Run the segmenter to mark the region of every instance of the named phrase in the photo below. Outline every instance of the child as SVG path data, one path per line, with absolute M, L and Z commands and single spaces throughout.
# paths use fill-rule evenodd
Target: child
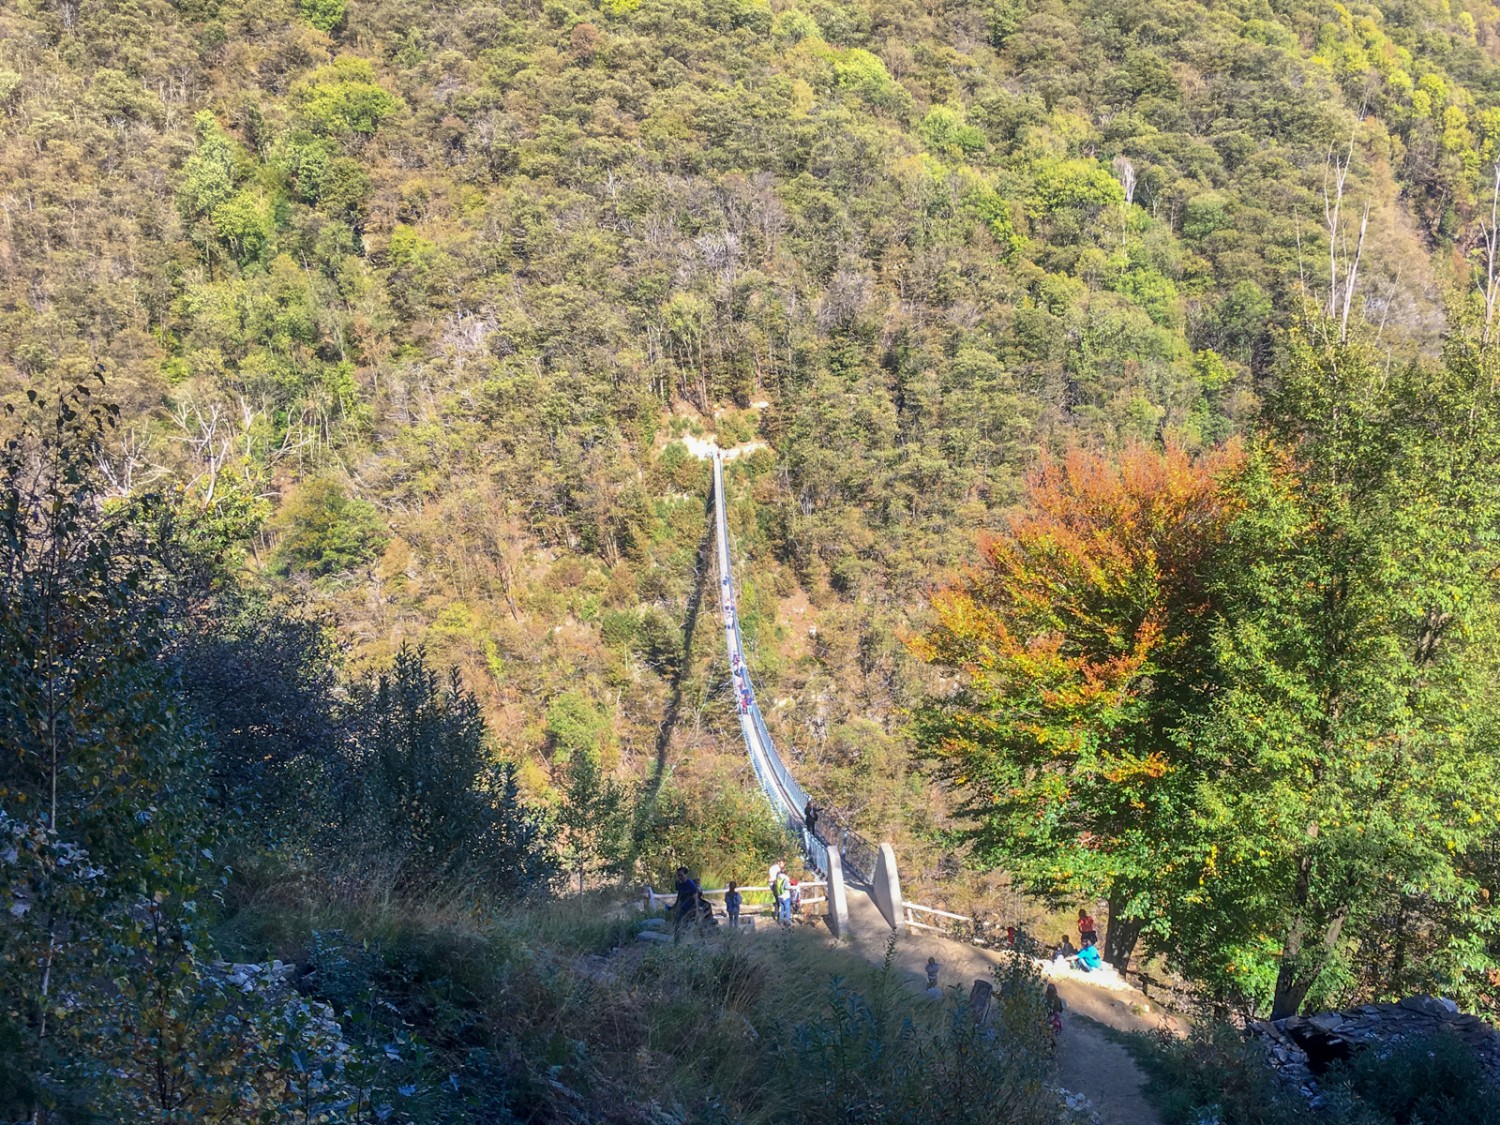
M 1060 997 L 1055 983 L 1048 983 L 1045 990 L 1044 999 L 1044 1006 L 1047 1013 L 1049 1031 L 1054 1042 L 1062 1030 L 1062 1013 L 1066 1008 L 1066 1002 Z
M 938 988 L 938 981 L 940 970 L 940 965 L 936 960 L 935 956 L 930 956 L 925 968 L 929 991 Z
M 730 881 L 724 901 L 730 927 L 738 927 L 742 895 L 738 892 L 736 883 Z
M 1067 961 L 1076 956 L 1078 951 L 1073 945 L 1068 935 L 1064 934 L 1060 939 L 1060 943 L 1055 951 L 1054 958 L 1060 960 Z
M 772 886 L 772 895 L 775 900 L 778 924 L 789 929 L 791 925 L 791 886 L 789 877 L 784 867 L 777 874 Z
M 1094 920 L 1085 909 L 1079 909 L 1078 914 L 1078 925 L 1081 941 L 1084 945 L 1097 944 L 1098 939 L 1096 925 Z

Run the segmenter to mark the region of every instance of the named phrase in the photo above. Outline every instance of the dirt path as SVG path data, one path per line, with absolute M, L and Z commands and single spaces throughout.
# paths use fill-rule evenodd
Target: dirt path
M 1104 1125 L 1161 1125 L 1160 1119 L 1144 1094 L 1146 1077 L 1125 1048 L 1106 1035 L 1101 1025 L 1128 1031 L 1150 1030 L 1165 1026 L 1180 1032 L 1177 1022 L 1134 989 L 1098 987 L 1070 972 L 1052 977 L 1068 1006 L 1058 1056 L 1058 1082 L 1064 1089 L 1087 1096 Z M 967 945 L 932 934 L 913 932 L 898 937 L 895 952 L 896 965 L 919 987 L 925 987 L 924 967 L 929 956 L 935 957 L 941 966 L 940 985 L 959 984 L 967 991 L 977 979 L 993 980 L 993 969 L 1003 958 L 998 952 Z M 892 930 L 864 890 L 848 886 L 850 921 L 849 947 L 876 964 L 883 961 Z

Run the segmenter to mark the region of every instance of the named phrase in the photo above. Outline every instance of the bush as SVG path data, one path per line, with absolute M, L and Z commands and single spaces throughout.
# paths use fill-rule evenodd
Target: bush
M 1486 1120 L 1500 1093 L 1500 1088 L 1490 1081 L 1474 1052 L 1454 1035 L 1441 1033 L 1363 1049 L 1347 1062 L 1335 1067 L 1324 1084 L 1331 1110 L 1330 1116 L 1344 1125 L 1416 1125 L 1426 1123 Z
M 1196 1027 L 1190 1036 L 1182 1040 L 1167 1033 L 1133 1035 L 1128 1042 L 1152 1080 L 1147 1086 L 1166 1125 L 1194 1125 L 1204 1119 L 1206 1109 L 1220 1125 L 1293 1125 L 1307 1116 L 1307 1103 L 1282 1083 L 1267 1064 L 1263 1047 L 1226 1024 L 1213 1024 Z
M 418 651 L 402 648 L 390 670 L 356 691 L 351 745 L 339 768 L 337 805 L 322 844 L 329 855 L 349 855 L 364 869 L 383 868 L 396 889 L 445 885 L 481 886 L 488 894 L 503 899 L 547 890 L 557 873 L 556 861 L 543 835 L 541 818 L 520 800 L 514 765 L 494 759 L 476 699 L 463 689 L 455 670 L 443 685 Z
M 977 1023 L 966 1001 L 954 989 L 939 1021 L 924 1027 L 913 1018 L 909 994 L 893 979 L 890 967 L 894 938 L 885 969 L 868 993 L 857 992 L 837 977 L 827 988 L 824 1012 L 798 1025 L 777 1052 L 786 1087 L 800 1091 L 805 1120 L 876 1122 L 926 1121 L 1054 1125 L 1059 1119 L 1058 1098 L 1049 1082 L 1051 1066 L 1041 985 L 1033 966 L 1019 959 L 997 967 L 994 1012 L 988 1023 Z
M 1348 1062 L 1335 1066 L 1320 1082 L 1326 1103 L 1319 1119 L 1330 1125 L 1412 1125 L 1485 1119 L 1500 1092 L 1487 1078 L 1474 1052 L 1453 1035 L 1437 1035 L 1362 1049 Z M 1191 1125 L 1208 1117 L 1222 1125 L 1291 1125 L 1307 1120 L 1309 1104 L 1277 1077 L 1267 1062 L 1262 1046 L 1227 1025 L 1208 1025 L 1182 1040 L 1169 1035 L 1133 1036 L 1130 1044 L 1152 1079 L 1149 1089 L 1167 1125 Z

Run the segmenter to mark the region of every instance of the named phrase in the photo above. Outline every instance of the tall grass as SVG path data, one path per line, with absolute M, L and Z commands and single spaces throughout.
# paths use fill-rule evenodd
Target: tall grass
M 1057 1121 L 1057 1099 L 1047 1088 L 1040 1012 L 1031 1011 L 1033 988 L 1004 989 L 994 1024 L 978 1028 L 957 996 L 937 1006 L 900 982 L 891 967 L 871 966 L 808 932 L 739 933 L 722 928 L 666 946 L 636 940 L 639 916 L 610 895 L 592 895 L 523 905 L 483 905 L 451 888 L 418 898 L 393 896 L 380 887 L 249 875 L 239 881 L 219 937 L 243 959 L 277 956 L 301 966 L 301 988 L 333 1005 L 353 1032 L 392 1058 L 391 1089 L 420 1091 L 393 1099 L 412 1121 L 635 1119 L 725 1121 L 772 1125 L 822 1118 L 851 1122 L 918 1122 L 941 1100 L 946 1121 L 995 1120 L 994 1108 L 1016 1125 Z

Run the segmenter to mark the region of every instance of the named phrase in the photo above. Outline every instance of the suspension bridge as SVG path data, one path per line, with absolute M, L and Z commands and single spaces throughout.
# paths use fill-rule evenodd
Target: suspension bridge
M 807 823 L 809 796 L 788 769 L 766 725 L 748 663 L 740 623 L 726 508 L 723 451 L 715 449 L 712 455 L 716 554 L 718 558 L 718 588 L 727 657 L 743 741 L 758 781 L 777 818 L 798 843 L 809 865 L 828 882 L 829 922 L 836 932 L 847 924 L 845 873 L 863 888 L 893 930 L 907 926 L 945 933 L 975 927 L 971 918 L 903 901 L 893 851 L 888 843 L 877 846 L 825 813 L 816 820 L 816 830 Z M 857 909 L 862 898 L 854 898 Z

